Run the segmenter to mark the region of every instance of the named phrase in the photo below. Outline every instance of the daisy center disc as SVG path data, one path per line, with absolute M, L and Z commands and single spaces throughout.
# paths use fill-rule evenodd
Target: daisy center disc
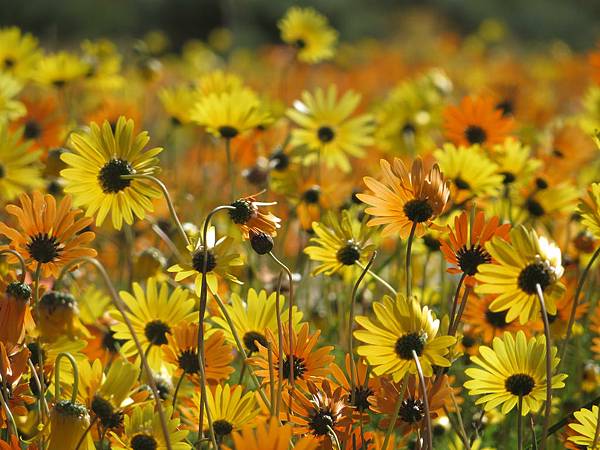
M 341 247 L 337 252 L 336 257 L 339 262 L 345 265 L 350 266 L 360 259 L 360 250 L 358 246 L 352 241 L 348 241 L 345 246 Z
M 485 142 L 487 138 L 487 134 L 483 128 L 477 125 L 469 125 L 465 131 L 465 136 L 469 143 L 473 145 L 476 144 L 481 144 Z
M 170 332 L 170 327 L 165 323 L 159 320 L 155 320 L 146 324 L 144 331 L 146 337 L 151 344 L 159 346 L 167 344 L 166 334 Z
M 369 396 L 373 395 L 373 391 L 369 387 L 361 386 L 356 386 L 354 389 L 354 400 L 351 404 L 359 411 L 366 411 L 370 407 L 370 403 L 368 399 Z
M 332 141 L 335 137 L 335 133 L 333 129 L 331 127 L 327 126 L 321 126 L 317 131 L 317 135 L 319 140 L 323 143 L 328 143 Z
M 505 328 L 507 325 L 506 318 L 507 314 L 507 310 L 503 311 L 492 311 L 488 308 L 485 313 L 485 318 L 488 324 L 492 325 L 495 328 Z
M 200 247 L 194 254 L 192 258 L 192 265 L 195 270 L 200 273 L 204 273 L 204 250 Z M 209 250 L 207 253 L 206 274 L 216 268 L 217 264 L 216 258 L 213 253 Z
M 480 264 L 491 262 L 491 257 L 485 249 L 478 244 L 468 249 L 467 246 L 463 246 L 458 250 L 456 255 L 460 268 L 466 275 L 471 276 L 475 275 Z
M 516 396 L 525 396 L 531 393 L 535 386 L 535 382 L 533 378 L 529 375 L 525 374 L 515 374 L 508 377 L 505 381 L 505 388 L 511 393 Z
M 307 370 L 305 365 L 304 358 L 298 357 L 294 355 L 293 360 L 293 373 L 294 379 L 298 378 L 302 379 L 304 374 Z M 283 368 L 284 376 L 289 379 L 290 371 L 290 358 L 288 354 L 284 359 Z
M 413 360 L 413 349 L 418 356 L 422 356 L 424 350 L 426 341 L 426 336 L 422 334 L 416 333 L 410 333 L 402 336 L 397 340 L 395 346 L 395 350 L 397 354 L 401 359 L 408 360 Z
M 190 374 L 194 374 L 199 373 L 200 368 L 198 358 L 198 353 L 193 350 L 189 349 L 181 352 L 178 357 L 178 365 L 185 373 Z
M 425 414 L 425 410 L 423 402 L 419 399 L 408 398 L 402 401 L 399 412 L 399 416 L 402 421 L 409 423 L 415 423 L 420 422 L 423 418 Z
M 61 245 L 56 238 L 45 233 L 39 233 L 33 236 L 32 235 L 30 242 L 25 246 L 33 259 L 40 263 L 47 263 L 52 261 L 60 255 L 61 249 Z
M 213 422 L 213 428 L 216 435 L 221 438 L 229 434 L 233 431 L 233 427 L 232 424 L 225 420 L 221 419 Z
M 126 175 L 130 175 L 134 173 L 132 166 L 126 161 L 122 159 L 118 159 L 114 158 L 107 162 L 101 169 L 98 175 L 98 180 L 102 188 L 104 193 L 116 193 L 121 191 L 130 186 L 132 180 L 126 179 L 122 179 L 121 176 Z
M 133 450 L 157 450 L 158 446 L 157 442 L 154 437 L 144 434 L 139 434 L 134 436 L 131 440 L 130 445 Z
M 405 203 L 403 210 L 409 220 L 413 222 L 420 223 L 427 221 L 433 214 L 433 209 L 427 201 L 418 199 L 414 199 Z
M 266 347 L 268 346 L 268 342 L 266 338 L 263 334 L 254 331 L 250 331 L 245 333 L 243 337 L 244 346 L 250 353 L 254 353 L 259 351 L 258 347 L 256 343 L 258 342 L 261 346 Z
M 518 287 L 524 292 L 529 295 L 533 295 L 537 293 L 536 285 L 539 284 L 543 292 L 551 283 L 552 279 L 552 274 L 549 268 L 544 264 L 540 262 L 536 262 L 528 265 L 520 272 L 518 279 Z
M 313 186 L 307 190 L 302 194 L 302 198 L 306 203 L 311 204 L 316 204 L 319 202 L 320 196 L 320 188 L 317 186 Z
M 308 424 L 314 435 L 319 436 L 327 435 L 329 432 L 329 428 L 333 428 L 335 424 L 335 420 L 332 413 L 329 409 L 319 408 L 311 418 L 309 424 Z

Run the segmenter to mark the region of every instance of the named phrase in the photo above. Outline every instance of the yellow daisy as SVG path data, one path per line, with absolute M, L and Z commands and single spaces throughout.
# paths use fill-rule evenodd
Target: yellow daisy
M 114 228 L 121 229 L 124 220 L 128 225 L 133 223 L 134 215 L 143 220 L 147 211 L 153 211 L 152 199 L 160 197 L 160 191 L 146 180 L 134 179 L 121 179 L 125 175 L 140 174 L 153 175 L 159 171 L 157 155 L 163 150 L 159 147 L 143 150 L 150 139 L 145 131 L 135 136 L 133 120 L 120 116 L 113 131 L 108 121 L 104 121 L 101 127 L 92 121 L 89 130 L 73 132 L 70 137 L 70 145 L 72 152 L 61 153 L 61 158 L 69 167 L 62 170 L 61 175 L 66 181 L 65 192 L 72 194 L 76 205 L 87 206 L 86 216 L 90 217 L 97 213 L 96 224 L 101 225 L 110 212 Z
M 38 63 L 36 67 L 34 77 L 37 82 L 43 85 L 51 85 L 60 89 L 75 81 L 83 79 L 89 70 L 89 65 L 85 63 L 82 59 L 75 55 L 66 51 L 62 51 L 57 53 L 44 56 Z
M 31 78 L 36 64 L 40 57 L 37 38 L 28 33 L 22 33 L 18 27 L 0 28 L 0 72 L 10 73 L 18 79 L 22 80 Z
M 159 98 L 164 109 L 169 116 L 173 124 L 178 125 L 184 125 L 191 122 L 191 112 L 193 108 L 198 100 L 198 97 L 193 89 L 187 86 L 182 85 L 171 88 L 163 88 L 158 93 Z
M 505 415 L 517 405 L 521 396 L 522 400 L 522 415 L 527 415 L 530 411 L 536 413 L 546 398 L 546 372 L 545 368 L 546 344 L 544 336 L 532 337 L 528 341 L 523 331 L 519 331 L 515 338 L 511 333 L 505 332 L 502 338 L 498 337 L 494 338 L 492 348 L 485 346 L 478 347 L 481 355 L 472 357 L 471 361 L 479 368 L 467 368 L 465 372 L 470 379 L 464 386 L 469 390 L 469 395 L 482 395 L 475 404 L 485 404 L 484 409 L 488 411 L 501 405 L 501 412 Z M 556 389 L 564 387 L 563 381 L 568 375 L 555 373 L 552 377 L 552 388 Z M 559 360 L 556 356 L 557 351 L 556 347 L 552 347 L 552 368 L 558 366 Z
M 593 405 L 591 410 L 583 408 L 573 413 L 576 421 L 568 425 L 576 434 L 569 436 L 568 440 L 573 442 L 582 448 L 592 449 L 592 445 L 594 441 L 595 437 L 598 420 L 599 408 L 597 405 Z M 597 441 L 596 447 L 593 450 L 599 449 L 599 441 Z
M 291 7 L 286 13 L 284 17 L 279 21 L 278 26 L 281 32 L 281 37 L 284 42 L 294 46 L 297 50 L 297 57 L 300 61 L 312 64 L 333 58 L 338 34 L 334 29 L 329 26 L 327 18 L 312 8 Z
M 195 302 L 186 289 L 179 287 L 169 293 L 169 284 L 165 282 L 158 283 L 156 279 L 151 278 L 146 281 L 146 290 L 139 283 L 133 283 L 132 287 L 133 295 L 126 291 L 121 291 L 120 295 L 130 311 L 129 317 L 143 349 L 145 349 L 150 367 L 154 370 L 159 370 L 163 363 L 161 346 L 168 343 L 167 334 L 171 334 L 174 327 L 183 322 L 192 322 L 196 316 L 193 311 Z M 118 311 L 111 311 L 111 317 L 117 322 L 110 327 L 115 332 L 114 339 L 122 339 L 126 341 L 121 348 L 123 354 L 129 357 L 137 355 L 137 349 L 130 332 L 121 315 Z
M 6 125 L 0 125 L 0 175 L 0 198 L 4 201 L 8 201 L 12 200 L 25 191 L 36 189 L 42 187 L 44 182 L 41 176 L 41 167 L 40 158 L 41 150 L 30 151 L 30 142 L 23 140 L 24 129 L 22 127 L 11 133 Z
M 365 155 L 364 147 L 373 144 L 374 119 L 371 115 L 365 114 L 350 118 L 360 102 L 361 95 L 353 91 L 348 91 L 338 101 L 336 85 L 330 85 L 326 91 L 318 87 L 313 95 L 305 90 L 302 94 L 301 99 L 294 102 L 294 107 L 287 110 L 287 116 L 299 127 L 292 131 L 290 146 L 305 149 L 307 154 L 303 159 L 304 164 L 312 164 L 321 159 L 327 168 L 337 167 L 346 172 L 350 171 L 351 167 L 348 156 L 360 157 Z
M 0 125 L 4 125 L 9 122 L 18 119 L 27 113 L 25 105 L 16 99 L 22 88 L 21 83 L 11 76 L 0 72 Z
M 228 93 L 242 89 L 243 85 L 242 79 L 237 75 L 220 70 L 214 70 L 203 76 L 198 80 L 197 85 L 198 92 L 203 96 L 214 94 Z
M 592 183 L 588 189 L 588 193 L 589 197 L 584 199 L 578 206 L 578 212 L 581 217 L 581 222 L 596 238 L 600 238 L 600 183 Z
M 536 285 L 540 285 L 542 289 L 548 314 L 556 315 L 556 301 L 565 293 L 565 287 L 559 280 L 565 271 L 561 263 L 561 253 L 559 248 L 544 237 L 539 237 L 533 229 L 527 229 L 521 225 L 512 229 L 510 233 L 510 242 L 496 236 L 486 244 L 486 248 L 495 262 L 490 264 L 483 264 L 479 266 L 479 273 L 474 276 L 480 284 L 476 287 L 476 291 L 481 294 L 497 294 L 489 309 L 494 312 L 508 310 L 505 321 L 510 322 L 519 317 L 520 323 L 524 324 L 540 317 L 540 307 Z
M 355 321 L 365 329 L 354 331 L 354 336 L 365 345 L 358 346 L 357 353 L 365 357 L 376 375 L 390 374 L 395 382 L 400 381 L 407 372 L 413 374 L 417 373 L 416 365 L 413 356 L 413 351 L 418 355 L 425 377 L 433 376 L 433 366 L 450 367 L 450 362 L 445 356 L 449 353 L 449 348 L 457 340 L 451 336 L 437 336 L 440 325 L 439 319 L 435 319 L 431 310 L 425 305 L 422 309 L 414 300 L 406 300 L 404 296 L 398 295 L 395 300 L 385 295 L 382 301 L 373 304 L 376 321 L 364 316 L 357 316 Z

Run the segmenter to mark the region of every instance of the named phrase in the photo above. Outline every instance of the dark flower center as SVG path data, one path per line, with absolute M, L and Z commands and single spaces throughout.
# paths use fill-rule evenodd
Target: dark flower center
M 505 381 L 505 388 L 511 393 L 516 396 L 525 396 L 531 393 L 535 386 L 535 382 L 533 378 L 529 375 L 525 374 L 515 374 L 508 377 Z
M 138 434 L 132 438 L 130 443 L 132 450 L 157 450 L 158 446 L 157 442 L 154 437 L 144 434 Z
M 248 331 L 250 332 L 245 333 L 243 337 L 244 346 L 248 351 L 250 353 L 254 353 L 260 351 L 256 343 L 257 342 L 262 346 L 266 348 L 268 346 L 268 342 L 265 336 L 258 332 L 252 331 Z
M 527 294 L 532 295 L 537 293 L 536 285 L 539 284 L 543 292 L 552 282 L 552 273 L 548 266 L 540 262 L 536 262 L 528 265 L 520 272 L 518 279 L 518 285 L 521 290 Z
M 154 345 L 160 346 L 168 343 L 166 336 L 167 333 L 170 333 L 170 327 L 165 323 L 159 320 L 155 320 L 146 324 L 144 331 L 146 337 L 151 344 Z
M 406 122 L 403 126 L 401 130 L 402 130 L 402 134 L 406 136 L 409 135 L 414 135 L 416 131 L 416 128 L 413 123 L 409 122 Z
M 492 258 L 486 250 L 478 244 L 468 249 L 466 245 L 461 247 L 456 254 L 461 270 L 468 276 L 472 276 L 476 274 L 479 265 L 485 263 L 490 263 Z
M 470 189 L 470 184 L 466 181 L 461 178 L 462 177 L 457 177 L 454 181 L 456 187 L 461 190 L 466 190 Z
M 408 399 L 403 400 L 399 411 L 399 418 L 403 421 L 409 423 L 416 423 L 421 421 L 425 415 L 425 410 L 423 402 L 419 399 L 406 398 Z
M 57 88 L 63 88 L 66 84 L 66 80 L 62 79 L 57 79 L 52 82 L 52 84 Z
M 59 256 L 62 250 L 62 246 L 55 236 L 51 236 L 46 233 L 39 233 L 33 236 L 32 235 L 30 242 L 25 246 L 33 259 L 40 263 L 47 263 L 52 261 Z
M 397 340 L 395 346 L 395 350 L 397 354 L 401 359 L 408 360 L 413 360 L 413 349 L 417 355 L 417 356 L 421 356 L 425 347 L 427 337 L 425 333 L 415 333 L 409 333 L 402 336 Z
M 36 343 L 35 342 L 27 344 L 27 347 L 30 352 L 30 357 L 31 361 L 35 366 L 39 366 L 40 360 L 40 355 L 43 361 L 47 360 L 46 359 L 46 353 L 43 348 L 42 348 Z
M 192 261 L 192 265 L 195 270 L 200 273 L 204 273 L 204 248 L 200 248 L 193 254 Z M 206 273 L 208 273 L 215 269 L 217 265 L 216 259 L 213 253 L 209 250 L 207 254 Z
M 464 335 L 461 341 L 462 345 L 466 348 L 470 348 L 474 346 L 476 343 L 476 339 L 468 335 Z
M 548 188 L 549 187 L 548 182 L 544 179 L 539 177 L 535 179 L 536 188 L 540 190 L 544 190 Z
M 317 131 L 317 135 L 319 140 L 323 143 L 328 143 L 332 141 L 335 137 L 335 133 L 333 129 L 331 127 L 327 126 L 321 126 Z
M 3 64 L 5 69 L 9 69 L 13 67 L 16 63 L 16 61 L 14 58 L 10 57 L 5 57 Z
M 373 391 L 367 386 L 356 386 L 354 389 L 354 400 L 351 404 L 359 411 L 366 411 L 370 407 L 370 403 L 368 399 L 369 396 L 373 395 Z
M 41 134 L 42 129 L 40 124 L 36 121 L 32 119 L 28 120 L 25 124 L 24 131 L 24 136 L 28 139 L 34 139 L 38 138 Z
M 251 229 L 249 235 L 252 249 L 259 255 L 263 255 L 269 253 L 273 249 L 274 243 L 273 238 L 268 234 L 264 232 L 260 231 L 257 232 Z
M 235 127 L 229 126 L 220 126 L 218 130 L 220 135 L 224 138 L 227 139 L 232 139 L 237 136 L 239 132 Z
M 506 117 L 512 115 L 514 112 L 514 105 L 513 101 L 509 99 L 505 99 L 497 104 L 495 108 L 500 111 L 501 111 L 503 116 Z
M 269 159 L 270 163 L 274 170 L 280 171 L 284 171 L 289 165 L 289 157 L 283 150 L 279 149 L 272 154 Z
M 425 245 L 430 251 L 437 251 L 440 249 L 441 245 L 440 241 L 431 235 L 429 234 L 425 234 L 422 239 Z
M 3 165 L 0 165 L 0 179 L 4 178 L 6 175 L 6 171 Z
M 303 376 L 307 369 L 304 361 L 305 361 L 303 357 L 298 357 L 294 355 L 293 360 L 293 375 L 294 379 L 299 379 L 297 378 L 303 379 Z M 283 365 L 283 372 L 285 378 L 289 378 L 290 372 L 290 359 L 289 355 L 286 355 Z
M 115 413 L 111 403 L 96 394 L 92 400 L 91 409 L 94 413 L 100 420 L 102 424 L 105 428 L 112 428 L 118 426 L 119 422 L 115 423 L 119 415 Z
M 306 203 L 313 204 L 317 204 L 319 201 L 321 192 L 319 186 L 313 186 L 307 190 L 302 194 L 302 198 Z
M 335 423 L 335 419 L 330 409 L 328 408 L 320 408 L 314 412 L 310 418 L 308 425 L 312 432 L 316 436 L 322 436 L 326 435 L 330 432 L 329 429 L 333 429 Z
M 477 125 L 469 125 L 465 131 L 465 136 L 469 143 L 473 145 L 474 144 L 481 144 L 485 142 L 487 138 L 487 134 L 483 128 Z
M 294 46 L 299 49 L 302 49 L 306 47 L 306 43 L 305 40 L 301 39 L 297 39 L 294 43 Z
M 134 173 L 134 171 L 130 163 L 124 160 L 113 158 L 104 165 L 101 169 L 98 176 L 98 180 L 102 188 L 104 193 L 117 193 L 130 186 L 132 180 L 126 179 L 122 179 L 121 176 L 126 175 L 130 175 Z
M 163 400 L 166 400 L 169 396 L 171 392 L 172 387 L 169 382 L 165 379 L 161 377 L 157 377 L 155 380 L 156 386 L 159 393 L 159 397 Z
M 199 373 L 199 369 L 198 352 L 189 349 L 180 353 L 178 357 L 178 365 L 185 373 L 190 374 L 194 374 Z
M 19 300 L 27 302 L 31 296 L 32 292 L 31 287 L 27 284 L 16 281 L 8 284 L 6 291 L 7 295 Z
M 87 410 L 84 405 L 67 400 L 63 400 L 56 403 L 53 409 L 62 416 L 76 419 L 80 419 L 84 418 L 87 414 Z
M 414 199 L 409 201 L 404 205 L 403 210 L 408 219 L 413 222 L 420 223 L 424 222 L 431 218 L 433 214 L 433 209 L 429 203 L 424 200 Z
M 217 437 L 221 438 L 225 436 L 230 434 L 233 430 L 233 425 L 227 421 L 222 419 L 220 419 L 213 422 L 213 429 Z
M 336 257 L 339 262 L 345 265 L 350 266 L 360 259 L 360 250 L 358 246 L 352 241 L 348 241 L 345 246 L 340 248 L 337 252 Z
M 528 198 L 525 203 L 525 207 L 532 216 L 539 217 L 543 216 L 545 214 L 545 210 L 541 204 L 536 200 L 532 198 Z
M 102 347 L 111 353 L 115 354 L 119 352 L 119 348 L 127 341 L 123 339 L 114 339 L 115 332 L 111 330 L 107 330 L 109 331 L 104 332 L 102 338 Z
M 246 224 L 252 217 L 256 215 L 257 211 L 256 207 L 252 203 L 252 202 L 244 199 L 240 199 L 233 202 L 230 206 L 234 207 L 236 209 L 229 209 L 228 212 L 231 219 L 234 223 L 239 224 Z
M 505 328 L 509 324 L 506 322 L 507 310 L 494 312 L 489 309 L 487 309 L 485 313 L 485 317 L 488 324 L 489 324 L 495 328 L 499 328 L 501 329 Z
M 61 308 L 72 309 L 76 307 L 77 303 L 75 299 L 70 293 L 57 291 L 47 291 L 41 298 L 39 302 L 39 306 L 45 310 L 51 313 L 56 309 Z
M 516 179 L 515 175 L 513 173 L 509 172 L 501 172 L 501 175 L 503 175 L 503 184 L 507 185 L 513 183 Z

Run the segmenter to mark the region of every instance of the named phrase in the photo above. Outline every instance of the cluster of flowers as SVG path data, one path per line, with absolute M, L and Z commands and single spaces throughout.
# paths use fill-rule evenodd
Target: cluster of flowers
M 111 41 L 85 41 L 78 52 L 45 53 L 34 37 L 14 27 L 0 29 L 0 196 L 7 214 L 0 217 L 0 449 L 80 450 L 89 449 L 178 450 L 201 448 L 246 450 L 323 449 L 349 450 L 525 448 L 600 448 L 600 365 L 600 309 L 595 292 L 599 279 L 594 263 L 600 252 L 600 138 L 593 133 L 600 125 L 600 53 L 577 55 L 561 44 L 552 44 L 544 55 L 523 48 L 517 53 L 500 23 L 488 22 L 466 39 L 435 32 L 401 40 L 341 44 L 326 18 L 312 9 L 291 8 L 278 24 L 283 44 L 251 51 L 231 47 L 232 33 L 218 29 L 207 43 L 190 41 L 177 56 L 168 53 L 166 36 L 154 32 L 137 42 L 125 59 Z M 150 138 L 141 125 L 167 146 L 147 148 Z

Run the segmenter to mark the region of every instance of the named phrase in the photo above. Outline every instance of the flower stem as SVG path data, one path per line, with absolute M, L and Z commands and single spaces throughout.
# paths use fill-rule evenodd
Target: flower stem
M 449 335 L 453 337 L 456 333 L 459 325 L 469 297 L 472 287 L 466 284 L 464 291 L 462 300 L 456 316 L 453 321 L 452 325 L 449 330 Z
M 470 447 L 469 442 L 462 418 L 460 409 L 455 397 L 453 390 L 449 383 L 446 377 L 446 385 L 449 390 L 451 399 L 457 416 L 461 440 L 462 440 L 468 450 Z
M 384 286 L 394 297 L 394 299 L 397 295 L 397 291 L 386 281 L 381 277 L 374 272 L 369 269 L 367 269 L 367 273 Z M 363 270 L 365 270 L 366 266 L 359 261 L 356 261 L 355 264 Z
M 466 277 L 466 273 L 463 273 L 460 278 L 458 283 L 453 302 L 449 318 L 450 319 L 449 326 L 449 330 L 451 330 L 453 326 L 454 322 L 454 317 L 456 313 L 456 311 L 458 307 L 460 291 L 462 287 L 464 281 Z
M 546 449 L 547 437 L 551 413 L 552 391 L 552 365 L 551 342 L 550 327 L 542 289 L 540 284 L 536 284 L 536 288 L 540 303 L 544 325 L 544 332 L 546 343 L 546 398 L 545 413 L 542 432 L 541 449 L 542 450 Z
M 57 356 L 55 360 L 55 402 L 60 398 L 60 362 L 62 358 L 67 358 L 69 361 L 73 370 L 74 381 L 73 381 L 71 397 L 71 402 L 75 403 L 77 399 L 79 380 L 79 373 L 77 363 L 74 358 L 70 353 L 66 352 L 60 352 Z
M 153 182 L 159 187 L 163 194 L 168 206 L 169 212 L 173 220 L 176 224 L 179 231 L 183 238 L 185 243 L 188 245 L 190 244 L 189 238 L 185 232 L 181 222 L 180 221 L 175 210 L 174 205 L 171 198 L 167 188 L 164 183 L 157 178 L 151 175 L 145 174 L 134 174 L 130 175 L 122 175 L 121 178 L 133 180 L 134 179 L 145 179 Z
M 430 413 L 428 396 L 423 373 L 419 358 L 415 350 L 412 350 L 413 359 L 414 359 L 418 374 L 421 386 L 425 411 L 425 415 L 427 431 L 427 450 L 433 450 L 433 438 Z
M 41 410 L 47 415 L 49 415 L 49 408 L 46 401 L 45 397 L 41 395 L 42 391 L 42 385 L 36 369 L 31 359 L 28 359 L 28 365 L 35 384 L 40 394 L 40 400 Z M 40 416 L 44 416 L 41 413 Z
M 14 417 L 7 402 L 9 401 L 4 397 L 4 393 L 0 393 L 0 401 L 2 408 L 4 411 L 10 425 L 11 426 L 7 429 L 9 430 L 12 428 L 13 433 L 19 438 L 18 430 L 16 424 Z
M 576 312 L 579 302 L 579 298 L 584 284 L 591 268 L 597 258 L 600 254 L 600 247 L 597 248 L 581 275 L 578 281 L 573 302 L 570 313 L 565 338 L 562 345 L 559 363 L 557 370 L 559 370 L 565 356 L 569 340 L 572 334 L 572 329 L 574 324 Z
M 407 242 L 406 255 L 406 262 L 405 266 L 406 272 L 406 287 L 407 299 L 410 299 L 412 292 L 412 283 L 410 266 L 411 262 L 411 255 L 412 245 L 417 225 L 417 222 L 413 222 Z
M 176 409 L 176 403 L 179 391 L 185 375 L 185 373 L 182 373 L 178 380 L 174 393 L 172 402 L 173 412 L 174 413 Z
M 10 249 L 6 249 L 1 251 L 0 250 L 0 255 L 9 254 L 11 254 L 17 258 L 19 262 L 21 269 L 20 277 L 19 281 L 23 284 L 25 282 L 26 272 L 27 274 L 26 265 L 24 259 L 21 254 L 14 250 Z
M 81 257 L 70 262 L 64 266 L 56 281 L 57 284 L 72 266 L 86 262 L 94 266 L 100 274 L 104 281 L 109 292 L 112 302 L 122 317 L 131 335 L 141 360 L 144 371 L 155 401 L 161 427 L 167 450 L 173 450 L 170 438 L 170 434 L 167 421 L 162 406 L 159 393 L 151 370 L 138 337 L 126 311 L 126 305 L 118 294 L 108 275 L 103 265 L 96 259 L 89 257 Z
M 231 153 L 231 138 L 225 138 L 225 148 L 227 160 L 228 177 L 230 182 L 230 186 L 232 202 L 236 200 L 236 183 L 234 166 Z
M 517 414 L 518 412 L 517 425 L 517 446 L 518 450 L 523 450 L 523 438 L 522 407 L 523 397 L 519 394 L 518 401 L 518 409 Z
M 388 426 L 385 437 L 384 442 L 382 446 L 382 450 L 387 450 L 388 448 L 389 441 L 395 427 L 395 424 L 398 418 L 400 409 L 402 404 L 404 395 L 408 384 L 408 379 L 409 375 L 408 371 L 407 371 L 403 380 L 401 390 L 399 393 L 399 396 L 395 406 L 394 413 Z
M 355 388 L 355 377 L 356 367 L 354 358 L 353 337 L 354 315 L 356 297 L 359 286 L 366 275 L 370 270 L 370 268 L 374 262 L 377 255 L 377 251 L 374 251 L 371 256 L 366 266 L 361 267 L 362 271 L 358 279 L 354 284 L 352 291 L 350 302 L 349 323 L 348 327 L 349 337 L 350 374 L 350 382 L 351 404 L 354 404 Z

